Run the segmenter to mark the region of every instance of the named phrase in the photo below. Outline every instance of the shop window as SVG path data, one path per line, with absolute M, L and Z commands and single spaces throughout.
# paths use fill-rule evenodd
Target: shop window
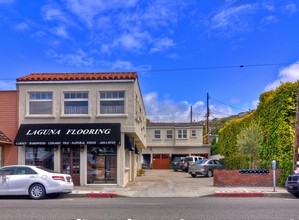
M 54 168 L 54 152 L 53 148 L 49 147 L 25 147 L 25 164 L 28 165 L 33 165 L 40 166 L 53 170 Z
M 65 92 L 64 95 L 64 114 L 88 114 L 88 92 Z
M 107 92 L 100 92 L 100 114 L 124 114 L 125 112 L 125 92 L 123 91 L 109 91 Z
M 51 114 L 52 114 L 53 108 L 53 96 L 52 92 L 30 92 L 29 95 L 29 114 L 32 115 Z
M 154 138 L 156 139 L 160 139 L 161 137 L 161 131 L 159 130 L 155 130 L 154 133 Z
M 117 149 L 115 146 L 111 146 L 107 145 L 108 146 L 88 146 L 87 149 L 87 183 L 90 184 L 100 184 L 111 183 L 115 184 L 117 181 Z
M 187 130 L 185 129 L 179 129 L 178 132 L 178 137 L 177 135 L 178 139 L 186 139 L 187 137 Z
M 168 139 L 172 139 L 173 137 L 173 131 L 171 130 L 167 130 L 166 137 Z

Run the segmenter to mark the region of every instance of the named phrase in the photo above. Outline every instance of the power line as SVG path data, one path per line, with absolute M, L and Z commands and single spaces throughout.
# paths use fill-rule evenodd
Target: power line
M 142 70 L 139 72 L 167 72 L 174 71 L 172 72 L 178 71 L 182 71 L 199 70 L 203 70 L 216 69 L 220 69 L 237 68 L 244 68 L 249 67 L 247 68 L 258 67 L 275 66 L 281 66 L 290 65 L 294 64 L 299 65 L 299 62 L 294 62 L 296 63 L 283 63 L 265 64 L 251 64 L 245 65 L 243 64 L 239 65 L 221 66 L 216 66 L 198 67 L 182 68 L 166 69 L 148 70 Z
M 218 102 L 222 104 L 230 107 L 241 111 L 248 111 L 231 105 L 229 105 L 225 103 L 214 98 L 210 98 L 213 100 Z

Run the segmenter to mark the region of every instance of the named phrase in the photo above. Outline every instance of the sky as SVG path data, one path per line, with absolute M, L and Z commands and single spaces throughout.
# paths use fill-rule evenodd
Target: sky
M 208 105 L 211 119 L 225 117 L 254 109 L 258 106 L 259 95 L 264 92 L 275 88 L 283 82 L 299 80 L 299 0 L 120 0 L 45 0 L 41 1 L 23 0 L 0 0 L 0 90 L 15 90 L 16 78 L 33 73 L 92 72 L 137 72 L 147 116 L 153 122 L 190 122 L 192 106 L 192 121 L 205 120 Z

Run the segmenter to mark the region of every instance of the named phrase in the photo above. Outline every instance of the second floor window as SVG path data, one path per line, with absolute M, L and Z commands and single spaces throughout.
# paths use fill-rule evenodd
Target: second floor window
M 197 135 L 196 130 L 192 130 L 191 133 L 191 137 L 196 137 Z
M 123 91 L 108 91 L 106 92 L 100 92 L 100 114 L 124 114 L 125 112 L 125 92 Z
M 53 96 L 52 92 L 30 92 L 29 95 L 29 114 L 32 115 L 47 115 L 52 114 L 53 108 Z
M 88 114 L 88 92 L 65 92 L 64 95 L 64 114 Z
M 173 138 L 173 134 L 172 130 L 167 130 L 166 137 L 168 139 L 172 139 Z
M 155 130 L 154 133 L 154 138 L 156 139 L 160 139 L 161 137 L 161 131 L 159 130 Z
M 178 139 L 186 139 L 187 137 L 187 130 L 183 129 L 179 130 L 178 131 Z

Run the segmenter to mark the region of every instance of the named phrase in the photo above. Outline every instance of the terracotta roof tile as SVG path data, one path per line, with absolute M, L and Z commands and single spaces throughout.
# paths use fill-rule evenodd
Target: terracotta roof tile
M 0 142 L 11 143 L 13 142 L 4 134 L 4 133 L 0 131 Z
M 21 77 L 17 78 L 17 82 L 28 81 L 69 81 L 88 80 L 129 80 L 131 79 L 136 80 L 137 78 L 137 73 L 135 72 L 94 72 L 92 73 L 33 73 L 26 76 Z

